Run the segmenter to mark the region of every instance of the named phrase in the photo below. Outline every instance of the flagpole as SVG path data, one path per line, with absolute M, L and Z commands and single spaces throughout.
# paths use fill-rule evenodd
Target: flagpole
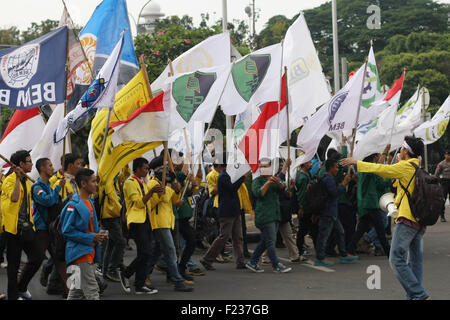
M 351 146 L 350 157 L 353 157 L 354 145 L 355 145 L 356 135 L 358 124 L 361 106 L 362 97 L 364 88 L 365 76 L 367 68 L 368 60 L 366 57 L 363 75 L 362 77 L 362 81 L 360 93 L 359 101 L 356 118 L 355 127 L 353 128 L 352 141 Z M 350 174 L 351 165 L 350 167 L 349 165 L 347 175 Z
M 284 66 L 284 69 L 286 80 L 285 79 L 286 85 L 286 104 L 287 124 L 287 139 L 288 155 L 287 160 L 291 161 L 290 156 L 290 128 L 289 109 L 288 107 L 289 105 L 288 83 L 288 77 L 287 68 L 288 67 Z M 288 167 L 287 174 L 288 172 L 287 178 L 288 176 L 287 183 L 287 187 L 288 193 L 290 190 L 290 164 Z M 283 81 L 282 84 L 283 86 Z
M 72 31 L 75 37 L 80 44 L 82 51 L 84 57 L 87 63 L 91 76 L 91 81 L 95 80 L 94 79 L 94 74 L 90 65 L 89 60 L 84 50 L 83 46 L 80 41 L 77 34 L 75 32 L 73 28 Z M 69 18 L 72 23 L 73 23 L 73 21 L 70 15 L 64 0 L 62 0 L 62 2 Z
M 11 166 L 13 168 L 18 166 L 15 165 L 9 160 L 1 154 L 0 153 L 0 158 Z M 25 177 L 31 181 L 33 183 L 35 183 L 35 180 L 33 179 L 25 173 L 24 172 Z
M 395 120 L 396 120 L 399 103 L 398 102 L 396 107 L 393 119 L 393 123 L 391 129 L 390 136 L 388 144 L 389 145 L 391 144 L 393 132 L 395 124 Z M 400 96 L 403 90 L 403 86 L 406 75 L 407 67 L 405 67 L 403 71 L 403 78 L 402 85 L 400 93 Z M 400 97 L 399 100 L 400 102 Z
M 281 101 L 281 94 L 283 82 L 282 80 L 283 68 L 283 50 L 284 46 L 283 44 L 284 40 L 285 39 L 281 40 L 281 64 L 280 68 L 281 78 L 281 84 L 279 92 L 278 106 L 277 121 L 277 130 L 276 137 L 277 135 L 276 144 L 276 148 L 279 153 L 279 138 L 280 118 L 279 120 L 280 115 Z M 279 161 L 278 156 L 277 158 L 275 153 L 275 162 L 273 169 L 273 173 L 274 177 L 275 175 L 278 170 L 279 165 Z M 289 151 L 288 149 L 288 153 L 289 155 Z
M 65 73 L 66 71 L 65 78 L 65 85 L 64 104 L 64 117 L 66 117 L 67 113 L 67 79 L 70 66 L 69 65 L 70 61 L 69 60 L 69 29 L 67 26 L 67 31 L 66 42 L 67 40 L 66 49 L 66 66 Z M 63 143 L 62 167 L 61 171 L 62 173 L 62 178 L 66 177 L 65 176 L 65 165 L 66 143 L 66 137 L 71 134 L 69 129 L 68 134 L 64 136 Z M 64 192 L 65 188 L 62 188 L 62 200 L 64 200 Z

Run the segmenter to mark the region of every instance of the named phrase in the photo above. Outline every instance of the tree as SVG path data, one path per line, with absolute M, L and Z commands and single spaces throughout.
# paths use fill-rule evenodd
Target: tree
M 58 27 L 59 22 L 55 20 L 52 20 L 48 19 L 43 21 L 39 24 L 32 22 L 31 27 L 29 27 L 26 31 L 22 32 L 21 37 L 25 43 L 33 40 L 48 33 L 49 32 Z
M 11 46 L 15 46 L 20 44 L 20 30 L 17 29 L 17 27 L 11 27 L 7 29 L 0 29 L 0 50 Z

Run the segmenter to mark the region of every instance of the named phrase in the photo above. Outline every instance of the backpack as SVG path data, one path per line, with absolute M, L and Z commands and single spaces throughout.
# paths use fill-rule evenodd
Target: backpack
M 306 210 L 314 215 L 320 215 L 325 208 L 327 200 L 326 192 L 324 190 L 322 183 L 322 178 L 313 177 L 310 181 L 305 194 L 306 206 Z
M 407 196 L 412 214 L 418 223 L 422 226 L 430 226 L 435 224 L 445 208 L 445 200 L 439 178 L 432 175 L 427 172 L 413 163 L 410 164 L 414 166 L 416 170 L 406 188 L 400 183 L 401 186 Z M 408 188 L 415 175 L 416 179 L 415 186 L 412 196 L 409 192 Z
M 49 230 L 50 245 L 53 255 L 54 259 L 58 261 L 65 261 L 65 253 L 66 241 L 62 233 L 61 219 L 59 214 L 49 225 L 48 232 Z

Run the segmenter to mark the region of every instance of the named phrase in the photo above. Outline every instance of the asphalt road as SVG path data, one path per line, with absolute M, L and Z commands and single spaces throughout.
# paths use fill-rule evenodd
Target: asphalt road
M 249 270 L 237 270 L 234 263 L 215 263 L 216 271 L 207 271 L 205 276 L 195 277 L 195 292 L 187 293 L 175 292 L 172 286 L 166 283 L 164 274 L 155 270 L 151 278 L 153 286 L 160 290 L 158 294 L 147 296 L 139 296 L 124 293 L 119 283 L 108 282 L 109 286 L 101 298 L 107 300 L 227 300 L 343 300 L 402 300 L 406 297 L 403 289 L 394 275 L 386 257 L 378 257 L 371 255 L 360 255 L 360 260 L 354 264 L 344 265 L 338 263 L 330 268 L 317 268 L 310 264 L 314 259 L 313 255 L 308 257 L 312 260 L 308 263 L 294 264 L 287 261 L 287 249 L 277 249 L 278 254 L 284 264 L 293 267 L 292 272 L 284 274 L 276 274 L 272 272 L 271 266 L 263 266 L 265 273 L 254 273 Z M 423 285 L 433 300 L 450 299 L 450 275 L 448 271 L 450 264 L 450 222 L 443 223 L 439 221 L 427 230 L 424 240 L 424 274 Z M 62 300 L 60 296 L 47 295 L 44 288 L 39 284 L 39 272 L 33 279 L 29 286 L 29 290 L 33 296 L 33 300 Z M 375 275 L 367 272 L 370 266 L 378 266 L 380 273 L 380 288 L 369 289 L 367 285 L 368 278 Z M 7 282 L 6 269 L 0 269 L 0 292 L 6 292 Z M 134 258 L 136 251 L 126 251 L 125 260 L 127 264 Z M 202 251 L 196 251 L 194 258 L 197 263 L 201 257 Z M 255 247 L 257 243 L 250 243 L 250 250 Z M 450 221 L 449 207 L 447 207 L 447 216 Z M 329 258 L 333 261 L 337 262 L 339 258 Z

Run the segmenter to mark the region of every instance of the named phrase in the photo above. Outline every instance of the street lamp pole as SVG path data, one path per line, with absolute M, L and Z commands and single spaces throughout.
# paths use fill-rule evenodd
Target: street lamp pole
M 141 15 L 143 10 L 151 1 L 152 0 L 148 0 L 141 9 L 138 16 L 136 24 L 136 31 L 137 35 L 139 33 L 138 30 L 138 26 Z
M 333 46 L 334 68 L 334 93 L 336 94 L 340 88 L 339 75 L 339 60 L 338 41 L 338 37 L 337 16 L 337 7 L 336 0 L 332 0 L 332 19 L 333 41 Z

